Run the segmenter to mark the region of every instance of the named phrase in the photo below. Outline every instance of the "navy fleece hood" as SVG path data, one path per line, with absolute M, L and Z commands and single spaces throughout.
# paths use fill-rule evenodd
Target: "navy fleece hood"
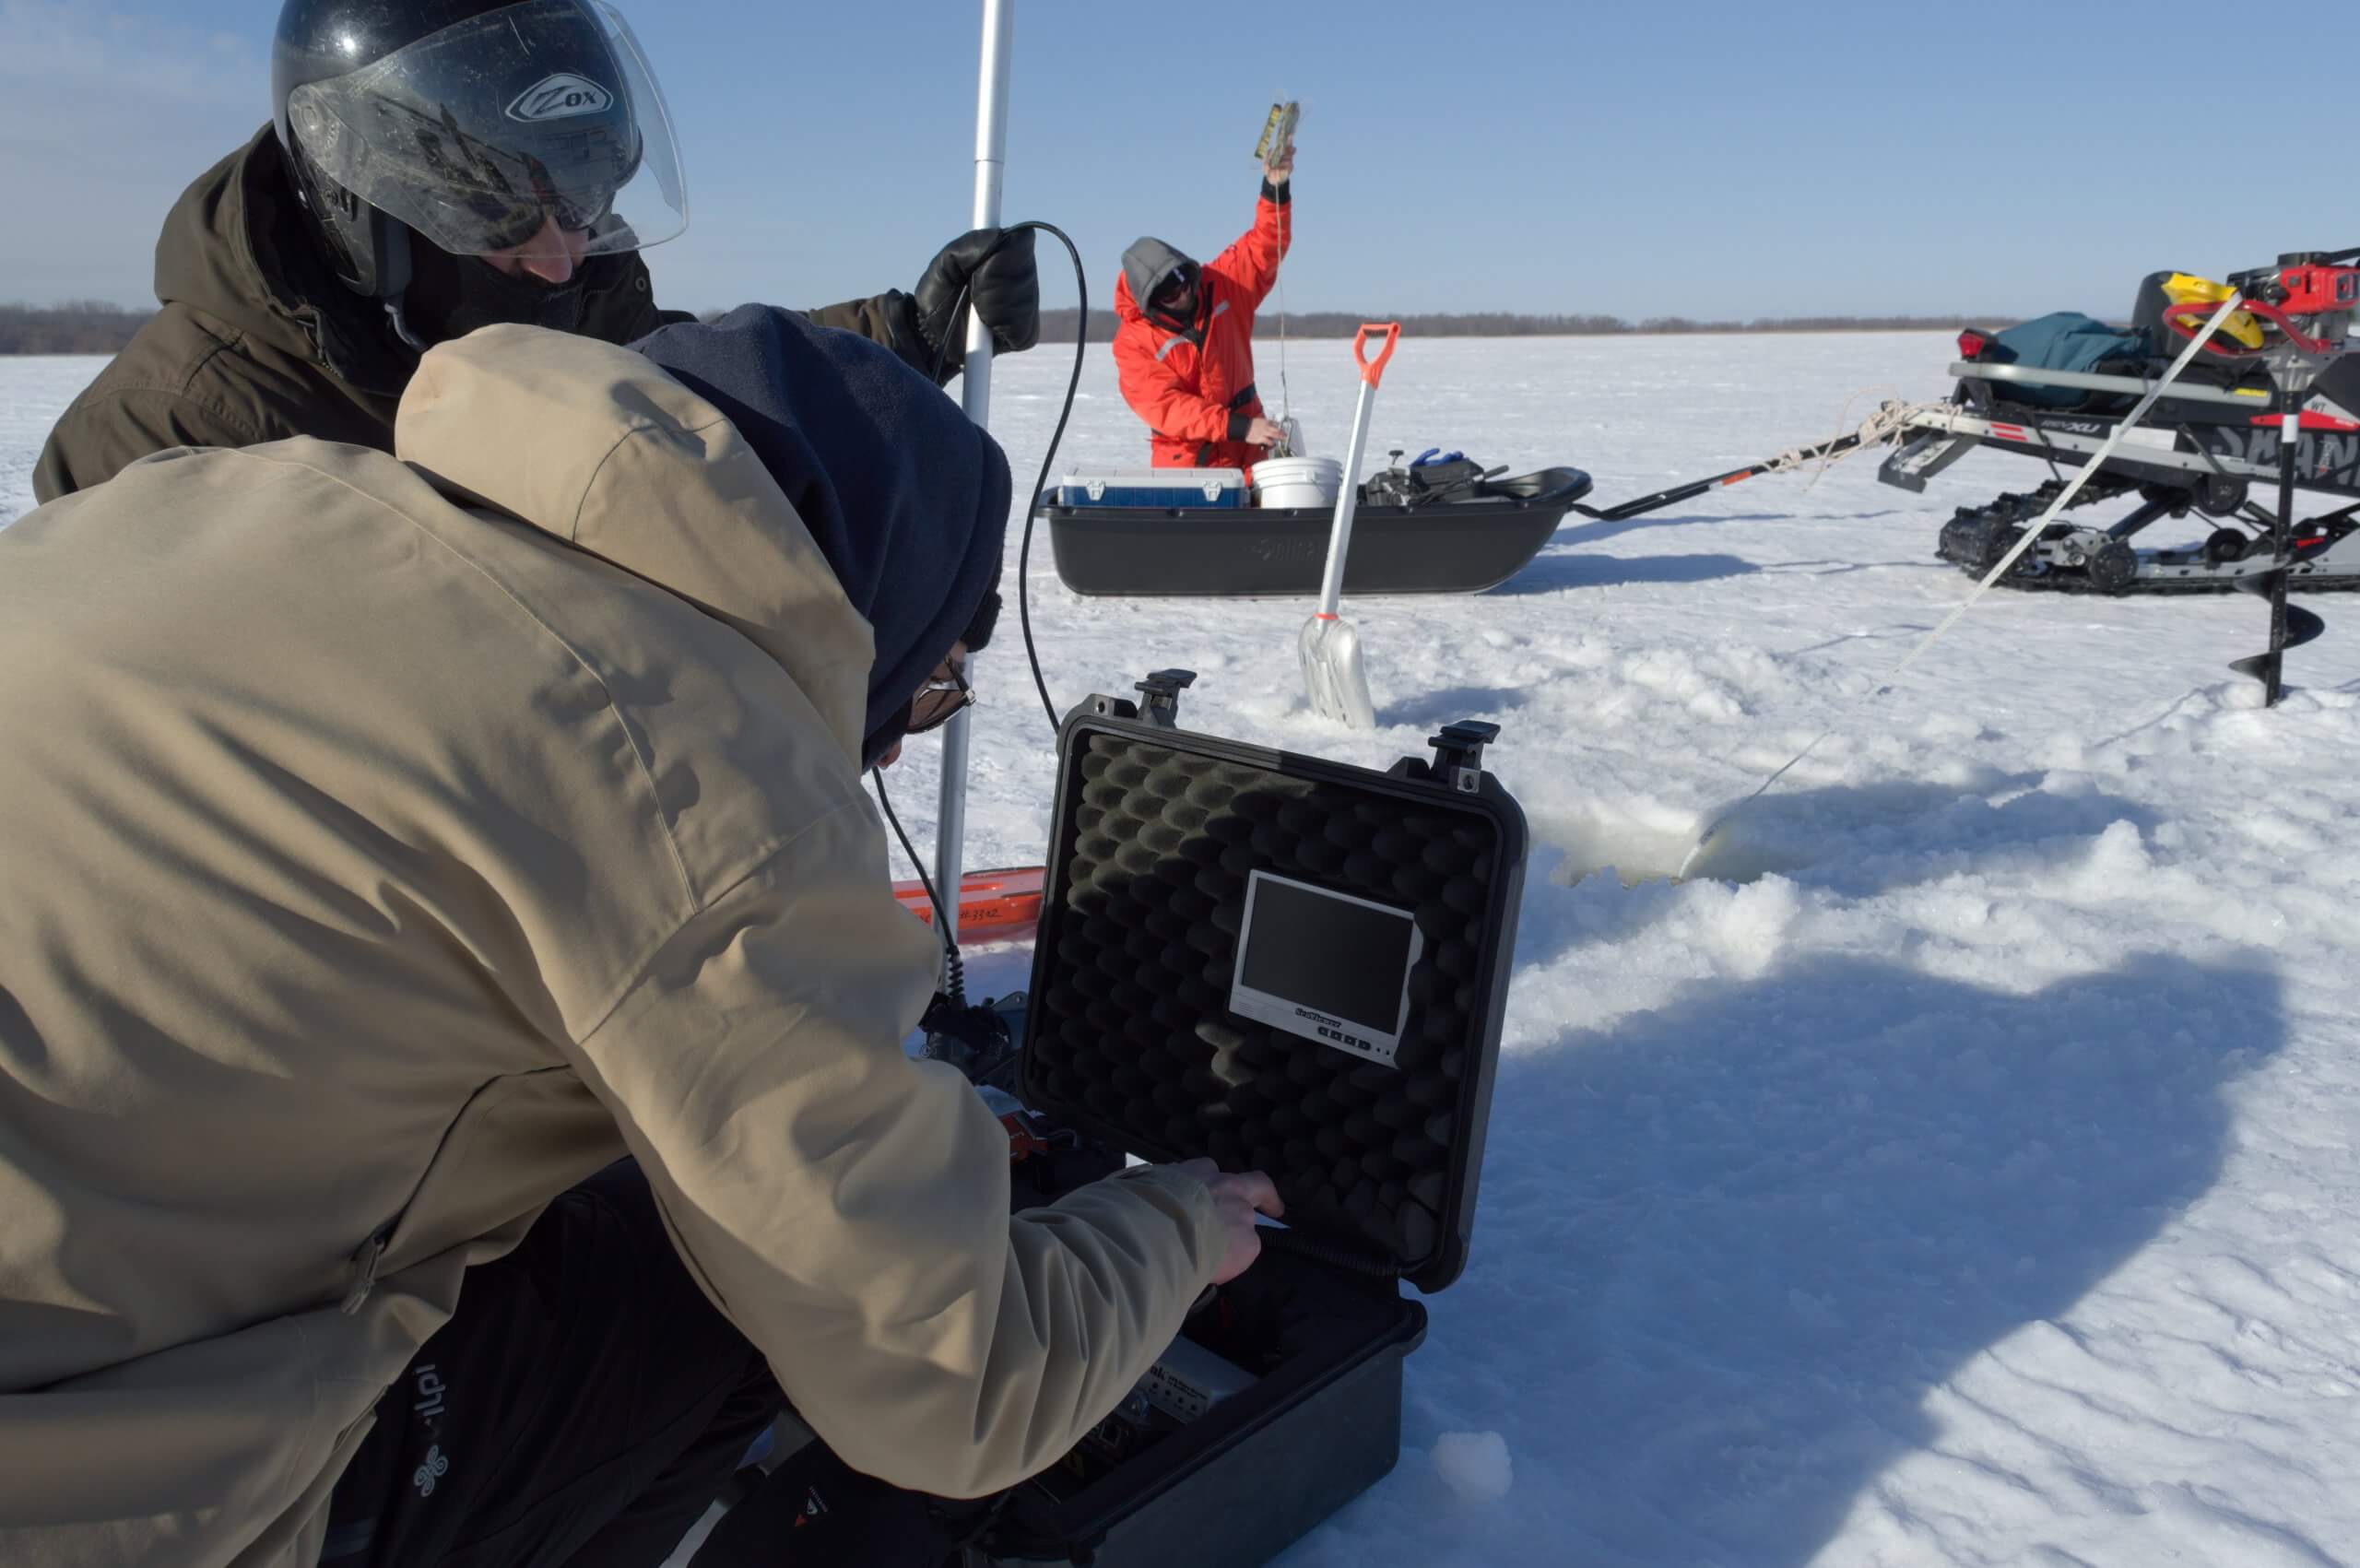
M 991 634 L 1011 490 L 1008 464 L 997 443 L 930 383 L 888 348 L 775 307 L 747 305 L 713 323 L 667 325 L 631 346 L 726 414 L 785 491 L 850 600 L 872 626 L 876 654 L 868 682 L 862 763 L 870 767 L 903 735 L 912 697 L 958 640 L 979 649 Z

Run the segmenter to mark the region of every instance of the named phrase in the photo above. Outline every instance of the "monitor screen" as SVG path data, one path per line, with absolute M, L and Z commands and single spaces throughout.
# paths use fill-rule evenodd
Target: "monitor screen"
M 1423 946 L 1411 912 L 1256 870 L 1250 877 L 1230 1008 L 1234 1013 L 1372 1060 L 1393 1063 L 1407 1013 L 1409 978 Z

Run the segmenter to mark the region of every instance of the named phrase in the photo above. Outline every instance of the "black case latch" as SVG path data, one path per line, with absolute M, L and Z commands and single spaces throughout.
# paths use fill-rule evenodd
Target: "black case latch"
M 1479 721 L 1458 721 L 1446 726 L 1440 734 L 1430 737 L 1428 744 L 1434 749 L 1434 772 L 1440 781 L 1460 792 L 1472 794 L 1480 791 L 1484 749 L 1497 740 L 1501 732 L 1499 725 Z
M 1186 669 L 1170 668 L 1153 672 L 1134 687 L 1145 696 L 1143 719 L 1163 729 L 1176 728 L 1180 692 L 1194 684 L 1197 673 Z

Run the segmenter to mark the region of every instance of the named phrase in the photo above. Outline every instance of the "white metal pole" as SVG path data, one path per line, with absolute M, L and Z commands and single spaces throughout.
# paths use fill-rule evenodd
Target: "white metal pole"
M 997 227 L 1000 222 L 1007 127 L 1007 109 L 1015 0 L 984 0 L 982 53 L 980 61 L 972 228 Z M 987 426 L 992 361 L 990 336 L 977 313 L 969 312 L 962 404 L 973 421 Z
M 997 227 L 1000 221 L 1007 123 L 1007 103 L 1015 0 L 984 0 L 974 161 L 974 188 L 971 228 Z M 935 869 L 945 931 L 956 937 L 962 868 L 970 713 L 963 710 L 944 728 Z M 965 412 L 977 426 L 987 426 L 992 361 L 990 336 L 978 313 L 970 309 L 966 335 L 962 400 Z

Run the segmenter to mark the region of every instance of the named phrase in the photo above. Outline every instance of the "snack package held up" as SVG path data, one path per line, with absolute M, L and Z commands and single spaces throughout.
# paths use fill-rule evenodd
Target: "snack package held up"
M 1295 130 L 1300 119 L 1300 105 L 1295 100 L 1271 106 L 1255 151 L 1256 159 L 1267 166 L 1276 162 L 1292 148 Z

